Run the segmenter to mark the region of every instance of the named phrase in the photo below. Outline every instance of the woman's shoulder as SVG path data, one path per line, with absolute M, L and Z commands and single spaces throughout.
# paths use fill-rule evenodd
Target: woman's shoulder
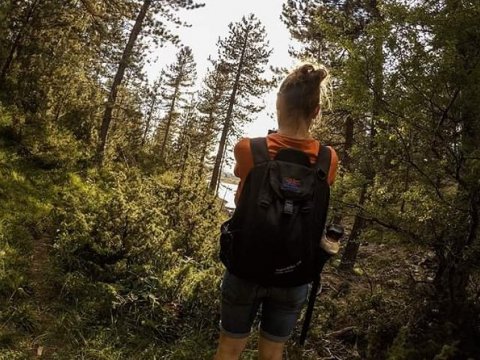
M 333 146 L 329 145 L 326 145 L 329 149 L 331 153 L 331 156 L 332 160 L 338 160 L 338 156 L 336 151 Z
M 243 138 L 240 138 L 234 147 L 234 154 L 236 158 L 237 156 L 238 155 L 244 155 L 248 153 L 250 153 L 250 138 L 246 137 L 241 137 Z
M 331 186 L 335 180 L 337 172 L 338 166 L 338 156 L 335 150 L 332 146 L 327 146 L 330 150 L 331 154 L 330 161 L 330 167 L 328 177 L 328 181 Z
M 234 170 L 234 174 L 242 179 L 244 179 L 250 170 L 253 166 L 253 158 L 251 153 L 250 142 L 250 138 L 244 137 L 239 140 L 236 144 L 234 148 L 234 156 L 236 163 Z

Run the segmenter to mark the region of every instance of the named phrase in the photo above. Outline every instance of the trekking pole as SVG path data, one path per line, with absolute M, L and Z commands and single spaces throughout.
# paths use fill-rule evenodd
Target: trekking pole
M 310 325 L 315 303 L 316 298 L 319 292 L 320 283 L 321 279 L 321 272 L 325 263 L 332 254 L 331 251 L 328 256 L 325 260 L 321 265 L 319 272 L 319 274 L 312 283 L 312 285 L 307 308 L 299 342 L 302 346 L 304 345 Z M 343 236 L 344 232 L 344 228 L 340 225 L 331 224 L 327 227 L 326 232 L 326 236 L 331 239 L 335 241 L 339 241 Z M 338 253 L 338 246 L 336 250 Z
M 305 342 L 310 325 L 313 313 L 315 301 L 316 299 L 320 284 L 320 274 L 312 283 L 312 285 L 309 297 L 308 304 L 302 329 L 300 337 L 299 344 L 303 346 Z

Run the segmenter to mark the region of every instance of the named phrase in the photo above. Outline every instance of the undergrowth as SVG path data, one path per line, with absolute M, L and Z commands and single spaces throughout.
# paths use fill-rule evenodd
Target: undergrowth
M 219 225 L 226 218 L 217 199 L 208 194 L 200 179 L 183 180 L 182 188 L 175 173 L 145 174 L 135 168 L 120 165 L 101 171 L 92 168 L 46 167 L 37 158 L 20 155 L 17 144 L 0 135 L 0 359 L 29 359 L 38 354 L 50 359 L 212 359 L 218 334 L 220 282 L 223 269 L 217 258 L 218 248 L 217 240 Z M 287 347 L 288 359 L 413 359 L 421 353 L 415 347 L 415 312 L 422 304 L 432 270 L 426 266 L 429 254 L 419 245 L 406 244 L 377 228 L 362 235 L 363 245 L 354 275 L 337 270 L 338 260 L 332 261 L 323 274 L 323 291 L 317 302 L 308 341 L 305 347 L 298 346 L 299 325 Z M 443 330 L 422 350 L 425 358 L 433 354 L 436 360 L 460 358 L 459 343 L 442 341 Z M 257 359 L 257 335 L 255 331 L 242 359 Z

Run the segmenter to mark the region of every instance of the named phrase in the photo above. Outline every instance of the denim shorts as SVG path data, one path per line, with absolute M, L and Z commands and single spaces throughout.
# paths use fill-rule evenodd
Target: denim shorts
M 222 283 L 221 322 L 221 331 L 227 336 L 240 339 L 248 337 L 257 314 L 260 309 L 260 333 L 264 338 L 276 342 L 284 342 L 288 340 L 295 326 L 301 310 L 306 301 L 309 288 L 309 284 L 293 287 L 284 288 L 272 287 L 264 287 L 240 278 L 226 271 Z

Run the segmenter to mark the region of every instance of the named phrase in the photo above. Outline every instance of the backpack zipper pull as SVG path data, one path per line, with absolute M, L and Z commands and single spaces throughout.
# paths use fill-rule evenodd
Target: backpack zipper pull
M 285 214 L 292 215 L 294 211 L 294 204 L 292 200 L 286 199 L 284 205 L 283 211 Z

